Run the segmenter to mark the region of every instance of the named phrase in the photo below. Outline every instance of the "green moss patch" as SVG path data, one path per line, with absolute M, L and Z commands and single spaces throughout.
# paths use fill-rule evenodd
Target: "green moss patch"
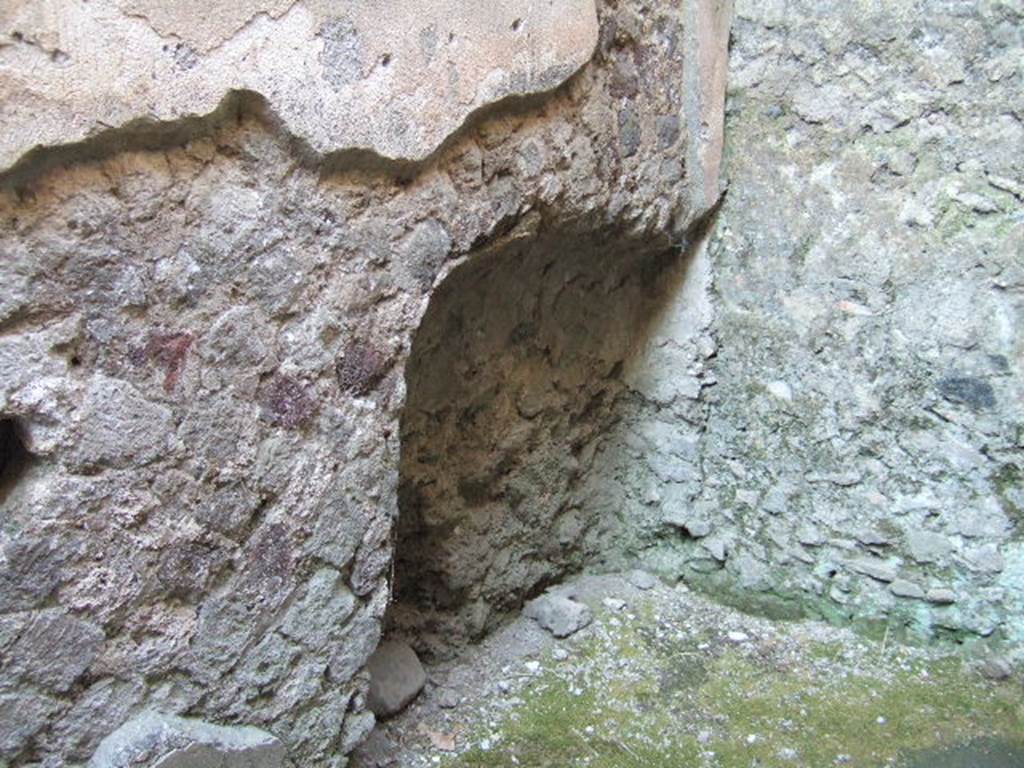
M 599 768 L 681 768 L 687 766 L 730 768 L 845 765 L 865 767 L 914 765 L 920 755 L 957 754 L 977 743 L 998 744 L 1011 755 L 1024 748 L 1024 695 L 1019 682 L 993 683 L 968 670 L 957 656 L 933 657 L 918 649 L 896 648 L 843 634 L 827 641 L 794 639 L 807 636 L 779 627 L 778 636 L 737 644 L 653 615 L 648 606 L 627 616 L 601 614 L 590 639 L 573 649 L 572 662 L 544 661 L 544 671 L 520 693 L 520 701 L 499 718 L 462 736 L 475 747 L 440 763 L 453 768 L 475 766 L 595 766 Z

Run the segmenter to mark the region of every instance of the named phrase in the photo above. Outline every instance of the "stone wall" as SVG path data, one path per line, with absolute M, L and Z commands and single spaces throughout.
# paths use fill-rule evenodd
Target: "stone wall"
M 395 569 L 398 603 L 392 608 L 392 626 L 422 651 L 443 653 L 479 636 L 522 604 L 523 599 L 573 570 L 623 566 L 639 521 L 591 490 L 612 434 L 630 417 L 631 367 L 665 302 L 671 300 L 669 276 L 686 263 L 686 256 L 670 240 L 648 237 L 633 241 L 601 232 L 518 232 L 452 273 L 436 293 L 416 335 L 407 373 L 408 396 L 403 414 L 399 536 Z
M 730 187 L 711 248 L 714 271 L 714 385 L 703 392 L 708 414 L 697 446 L 696 503 L 662 506 L 671 537 L 656 543 L 645 557 L 655 566 L 741 606 L 787 616 L 810 615 L 866 626 L 884 635 L 1019 647 L 1024 640 L 1024 335 L 1024 108 L 1022 8 L 1013 2 L 794 2 L 739 2 L 730 57 L 726 171 Z
M 727 199 L 718 207 L 728 3 L 709 0 L 509 3 L 484 20 L 465 2 L 355 4 L 344 18 L 320 1 L 239 3 L 198 28 L 194 16 L 141 0 L 95 0 L 59 21 L 54 3 L 5 5 L 0 62 L 5 127 L 0 187 L 0 762 L 53 766 L 84 763 L 103 738 L 131 719 L 99 754 L 128 755 L 148 722 L 163 728 L 171 746 L 196 739 L 288 754 L 295 765 L 338 765 L 374 722 L 365 710 L 366 662 L 387 623 L 428 651 L 445 654 L 486 632 L 530 595 L 572 570 L 642 564 L 744 607 L 781 616 L 815 615 L 900 636 L 1024 648 L 1023 352 L 1022 12 L 1017 2 L 740 2 L 729 65 Z M 267 730 L 225 731 L 195 720 Z
M 204 49 L 205 32 L 159 15 L 159 4 L 110 2 L 75 8 L 86 16 L 69 26 L 44 2 L 6 6 L 1 56 L 9 167 L 0 192 L 0 447 L 4 448 L 0 497 L 0 762 L 54 766 L 83 763 L 110 732 L 143 712 L 259 727 L 280 738 L 295 765 L 337 765 L 374 723 L 365 706 L 365 661 L 378 642 L 389 593 L 398 494 L 400 423 L 412 336 L 425 312 L 442 315 L 448 299 L 468 306 L 502 292 L 473 285 L 491 254 L 524 237 L 531 257 L 510 265 L 526 285 L 550 290 L 538 270 L 585 273 L 585 283 L 544 299 L 552 320 L 543 330 L 569 359 L 577 356 L 574 325 L 603 315 L 581 304 L 580 289 L 600 285 L 598 296 L 632 301 L 645 279 L 631 271 L 675 249 L 714 203 L 722 92 L 709 85 L 720 79 L 729 11 L 725 3 L 616 2 L 560 4 L 572 44 L 557 47 L 525 2 L 502 8 L 473 57 L 441 51 L 467 97 L 440 101 L 422 119 L 430 128 L 396 154 L 359 138 L 378 112 L 418 85 L 416 79 L 340 87 L 325 62 L 340 51 L 360 62 L 351 78 L 380 78 L 382 65 L 416 73 L 398 54 L 427 56 L 420 43 L 450 39 L 441 21 L 471 12 L 436 2 L 426 25 L 392 24 L 395 49 L 345 48 L 354 38 L 380 40 L 361 20 L 328 18 L 318 3 L 240 5 L 244 18 L 220 19 L 215 27 L 229 37 Z M 145 713 L 102 752 L 123 755 L 146 723 L 168 723 L 173 733 L 222 733 Z M 297 56 L 306 68 L 302 88 L 268 76 Z M 116 78 L 88 68 L 95 51 L 111 49 L 120 65 Z M 214 68 L 216 89 L 188 91 L 192 68 Z M 418 367 L 457 370 L 451 351 L 432 362 L 425 346 Z M 340 103 L 361 117 L 334 132 L 329 120 Z M 511 70 L 483 66 L 510 45 L 516 52 Z M 310 91 L 335 89 L 331 108 L 317 114 Z M 521 593 L 537 585 L 537 573 L 505 577 Z M 582 562 L 576 556 L 545 567 L 544 577 Z M 585 244 L 601 242 L 592 264 Z

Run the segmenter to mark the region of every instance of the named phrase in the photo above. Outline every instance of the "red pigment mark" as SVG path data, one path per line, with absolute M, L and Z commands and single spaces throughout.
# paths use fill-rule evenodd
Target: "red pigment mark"
M 145 354 L 147 358 L 161 366 L 165 371 L 164 386 L 165 392 L 170 393 L 175 389 L 183 369 L 188 350 L 193 341 L 193 336 L 186 332 L 165 334 L 152 334 L 145 347 Z

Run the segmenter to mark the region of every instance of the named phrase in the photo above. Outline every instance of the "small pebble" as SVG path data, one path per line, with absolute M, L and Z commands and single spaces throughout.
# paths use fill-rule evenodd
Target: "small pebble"
M 742 643 L 747 642 L 750 638 L 746 633 L 737 631 L 731 631 L 727 633 L 727 637 L 730 642 L 737 643 Z
M 552 652 L 552 657 L 557 661 L 563 661 L 569 658 L 570 654 L 566 649 L 560 647 L 556 647 Z
M 1001 658 L 989 658 L 980 666 L 979 670 L 984 677 L 990 680 L 997 681 L 1007 680 L 1012 674 L 1013 670 L 1009 662 Z
M 442 709 L 453 709 L 457 707 L 459 702 L 459 696 L 454 690 L 446 688 L 439 693 L 438 704 Z
M 541 664 L 537 661 L 529 661 L 524 664 L 524 668 L 531 674 L 537 674 L 540 669 Z
M 656 578 L 652 574 L 639 570 L 635 570 L 629 575 L 629 580 L 632 585 L 641 590 L 648 590 L 654 588 L 657 582 Z
M 612 597 L 607 597 L 602 600 L 603 605 L 610 610 L 615 611 L 620 611 L 626 607 L 626 601 Z

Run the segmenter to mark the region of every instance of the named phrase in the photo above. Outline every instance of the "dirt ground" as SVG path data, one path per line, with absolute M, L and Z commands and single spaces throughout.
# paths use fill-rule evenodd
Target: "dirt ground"
M 555 589 L 590 606 L 595 620 L 570 637 L 558 641 L 531 619 L 520 617 L 454 661 L 428 667 L 428 686 L 403 714 L 380 725 L 354 758 L 356 768 L 443 766 L 548 766 L 748 768 L 752 766 L 906 766 L 910 768 L 1018 768 L 1024 765 L 1024 686 L 1019 667 L 1002 680 L 991 680 L 951 647 L 920 648 L 873 640 L 819 622 L 772 622 L 715 604 L 681 586 L 657 583 L 644 590 L 635 574 L 580 577 Z

